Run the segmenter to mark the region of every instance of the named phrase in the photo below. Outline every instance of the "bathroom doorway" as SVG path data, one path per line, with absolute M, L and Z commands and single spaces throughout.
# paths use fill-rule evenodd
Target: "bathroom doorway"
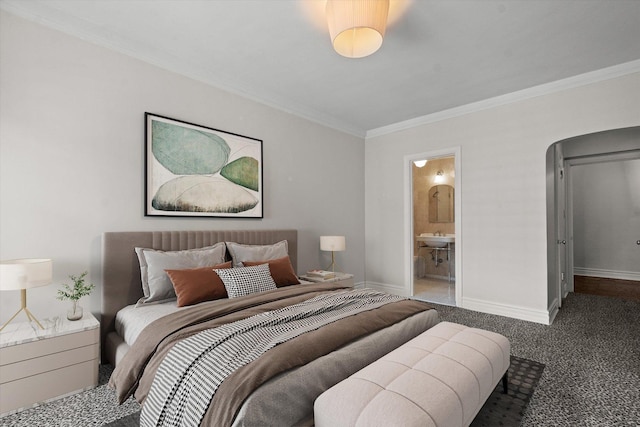
M 408 281 L 410 288 L 409 293 L 413 298 L 444 305 L 457 306 L 461 298 L 460 261 L 460 226 L 459 203 L 460 199 L 459 186 L 459 149 L 440 152 L 431 152 L 408 156 L 405 168 L 407 172 L 408 201 L 407 212 L 408 232 L 406 237 L 409 255 Z

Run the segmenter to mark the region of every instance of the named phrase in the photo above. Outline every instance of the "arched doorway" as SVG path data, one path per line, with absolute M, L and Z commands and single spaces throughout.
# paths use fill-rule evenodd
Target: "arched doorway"
M 546 153 L 547 181 L 547 248 L 548 282 L 548 302 L 550 318 L 554 318 L 568 292 L 573 291 L 573 256 L 574 252 L 573 225 L 574 213 L 572 209 L 571 198 L 573 188 L 571 168 L 577 165 L 590 163 L 620 161 L 640 158 L 640 127 L 631 127 L 594 133 L 562 140 L 551 145 Z M 635 248 L 640 258 L 640 244 Z M 629 236 L 629 239 L 640 239 L 637 237 Z M 639 188 L 635 194 L 640 194 Z M 636 243 L 630 240 L 626 243 Z

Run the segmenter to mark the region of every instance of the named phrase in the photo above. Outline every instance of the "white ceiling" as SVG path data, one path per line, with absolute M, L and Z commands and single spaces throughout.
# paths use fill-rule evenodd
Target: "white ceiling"
M 371 56 L 360 59 L 345 59 L 333 51 L 323 16 L 324 0 L 0 0 L 0 7 L 16 14 L 224 89 L 356 135 L 365 136 L 367 132 L 442 111 L 589 72 L 631 62 L 636 69 L 640 56 L 640 0 L 392 0 L 391 22 L 381 49 Z

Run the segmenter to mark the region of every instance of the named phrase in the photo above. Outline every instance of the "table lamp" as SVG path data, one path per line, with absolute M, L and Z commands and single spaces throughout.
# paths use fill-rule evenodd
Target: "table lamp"
M 30 321 L 34 321 L 42 330 L 44 328 L 27 307 L 26 294 L 27 289 L 46 285 L 51 283 L 52 277 L 52 259 L 17 259 L 13 260 L 0 261 L 0 291 L 21 290 L 21 308 L 5 323 L 0 328 L 0 332 L 23 310 Z
M 346 249 L 345 236 L 320 236 L 320 247 L 322 251 L 331 251 L 332 255 L 332 260 L 330 266 L 325 270 L 330 270 L 335 272 L 335 257 L 334 252 L 339 251 L 343 251 Z

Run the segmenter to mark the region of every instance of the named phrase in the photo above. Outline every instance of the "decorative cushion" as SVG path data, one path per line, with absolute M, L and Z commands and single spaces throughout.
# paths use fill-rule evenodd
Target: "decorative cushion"
M 286 240 L 284 240 L 277 243 L 269 245 L 248 245 L 231 242 L 226 242 L 227 247 L 232 258 L 234 268 L 235 267 L 242 267 L 245 260 L 246 261 L 260 261 L 271 260 L 288 256 L 288 244 Z
M 141 278 L 144 296 L 138 301 L 137 305 L 160 302 L 175 299 L 176 295 L 172 284 L 165 270 L 170 269 L 185 269 L 217 265 L 225 262 L 226 247 L 223 241 L 212 246 L 201 248 L 178 251 L 164 251 L 146 248 L 135 248 L 140 264 Z
M 262 292 L 270 290 L 276 289 L 276 285 L 271 276 L 268 264 L 255 265 L 256 266 L 227 269 L 213 269 L 220 276 L 228 294 L 229 298 L 234 298 L 243 296 L 258 292 Z
M 243 261 L 243 265 L 247 267 L 263 264 L 268 264 L 271 276 L 273 279 L 277 287 L 281 287 L 299 284 L 300 283 L 293 268 L 289 256 L 267 261 Z
M 469 426 L 510 365 L 510 344 L 506 337 L 496 333 L 448 322 L 441 322 L 325 391 L 314 401 L 314 421 L 316 427 L 326 427 L 354 425 L 407 426 Z
M 211 267 L 202 267 L 193 269 L 171 270 L 165 270 L 169 277 L 173 285 L 177 298 L 177 306 L 180 307 L 196 304 L 205 301 L 227 298 L 227 293 L 223 283 L 218 274 L 212 269 L 226 269 L 231 268 L 231 261 Z

